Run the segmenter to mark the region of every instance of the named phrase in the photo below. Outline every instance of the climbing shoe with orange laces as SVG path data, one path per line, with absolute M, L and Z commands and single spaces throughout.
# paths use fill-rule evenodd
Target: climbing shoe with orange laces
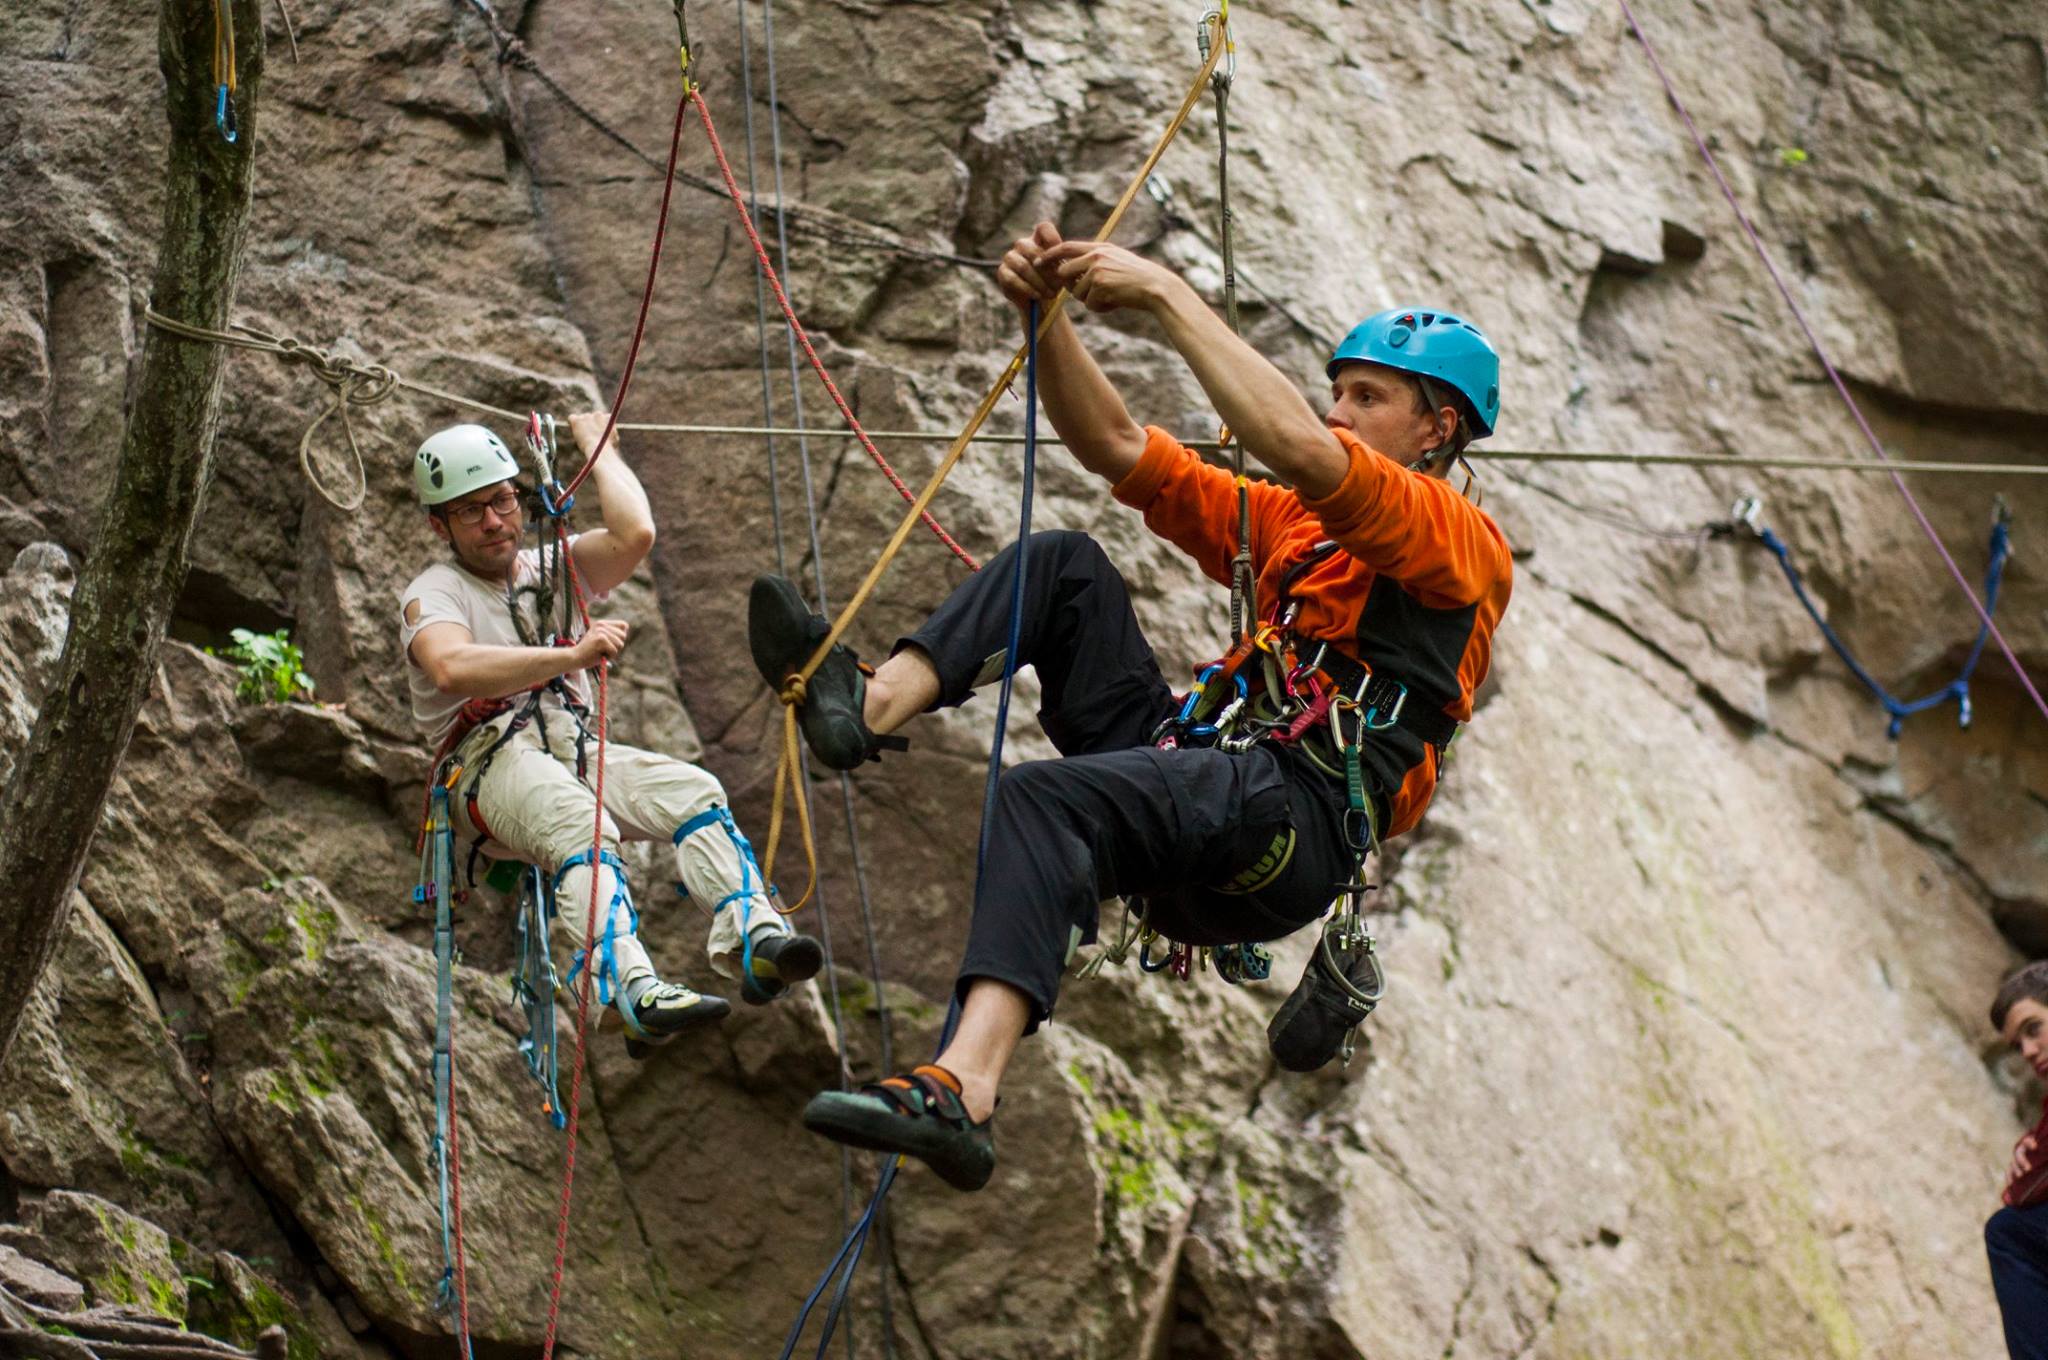
M 957 1078 L 947 1069 L 929 1064 L 850 1092 L 828 1091 L 815 1096 L 804 1109 L 805 1128 L 846 1145 L 869 1150 L 909 1155 L 924 1160 L 947 1184 L 964 1191 L 979 1190 L 991 1177 L 994 1165 L 992 1119 L 974 1123 L 965 1108 Z
M 863 713 L 867 671 L 845 645 L 836 643 L 807 683 L 799 708 L 799 726 L 813 755 L 829 769 L 849 771 L 883 751 L 908 749 L 906 738 L 875 735 L 865 723 Z M 763 679 L 780 694 L 791 676 L 801 669 L 831 630 L 827 619 L 810 611 L 797 589 L 788 579 L 767 573 L 755 579 L 750 592 L 748 633 L 751 655 Z

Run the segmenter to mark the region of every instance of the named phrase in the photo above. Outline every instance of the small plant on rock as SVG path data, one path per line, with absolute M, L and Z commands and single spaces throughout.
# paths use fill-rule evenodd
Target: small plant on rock
M 239 674 L 236 696 L 245 701 L 260 703 L 285 703 L 301 697 L 311 698 L 315 682 L 302 670 L 303 656 L 301 649 L 290 640 L 289 629 L 281 629 L 271 634 L 259 634 L 247 629 L 231 629 L 232 644 L 224 649 L 207 648 L 208 653 L 225 657 L 236 664 Z

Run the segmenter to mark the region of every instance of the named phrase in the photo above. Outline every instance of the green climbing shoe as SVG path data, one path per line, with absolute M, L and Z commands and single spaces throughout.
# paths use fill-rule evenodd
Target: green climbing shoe
M 988 1182 L 994 1169 L 992 1119 L 972 1122 L 962 1101 L 957 1080 L 947 1069 L 925 1064 L 904 1075 L 894 1076 L 852 1092 L 828 1091 L 815 1096 L 804 1109 L 805 1128 L 851 1147 L 916 1156 L 927 1163 L 948 1184 L 962 1191 L 978 1190 Z

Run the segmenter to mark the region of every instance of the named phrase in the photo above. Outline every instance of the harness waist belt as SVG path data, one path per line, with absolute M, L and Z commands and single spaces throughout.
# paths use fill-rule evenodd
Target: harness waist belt
M 1374 727 L 1397 726 L 1432 745 L 1443 747 L 1450 743 L 1461 724 L 1437 708 L 1432 708 L 1398 679 L 1375 672 L 1328 644 L 1318 644 L 1312 664 L 1331 678 L 1342 693 L 1356 697 L 1361 708 L 1372 715 L 1370 722 Z

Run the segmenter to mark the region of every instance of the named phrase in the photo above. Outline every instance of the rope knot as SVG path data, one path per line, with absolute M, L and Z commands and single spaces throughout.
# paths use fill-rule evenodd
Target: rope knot
M 801 674 L 792 674 L 785 682 L 778 694 L 779 699 L 785 706 L 800 707 L 807 697 L 807 682 Z

